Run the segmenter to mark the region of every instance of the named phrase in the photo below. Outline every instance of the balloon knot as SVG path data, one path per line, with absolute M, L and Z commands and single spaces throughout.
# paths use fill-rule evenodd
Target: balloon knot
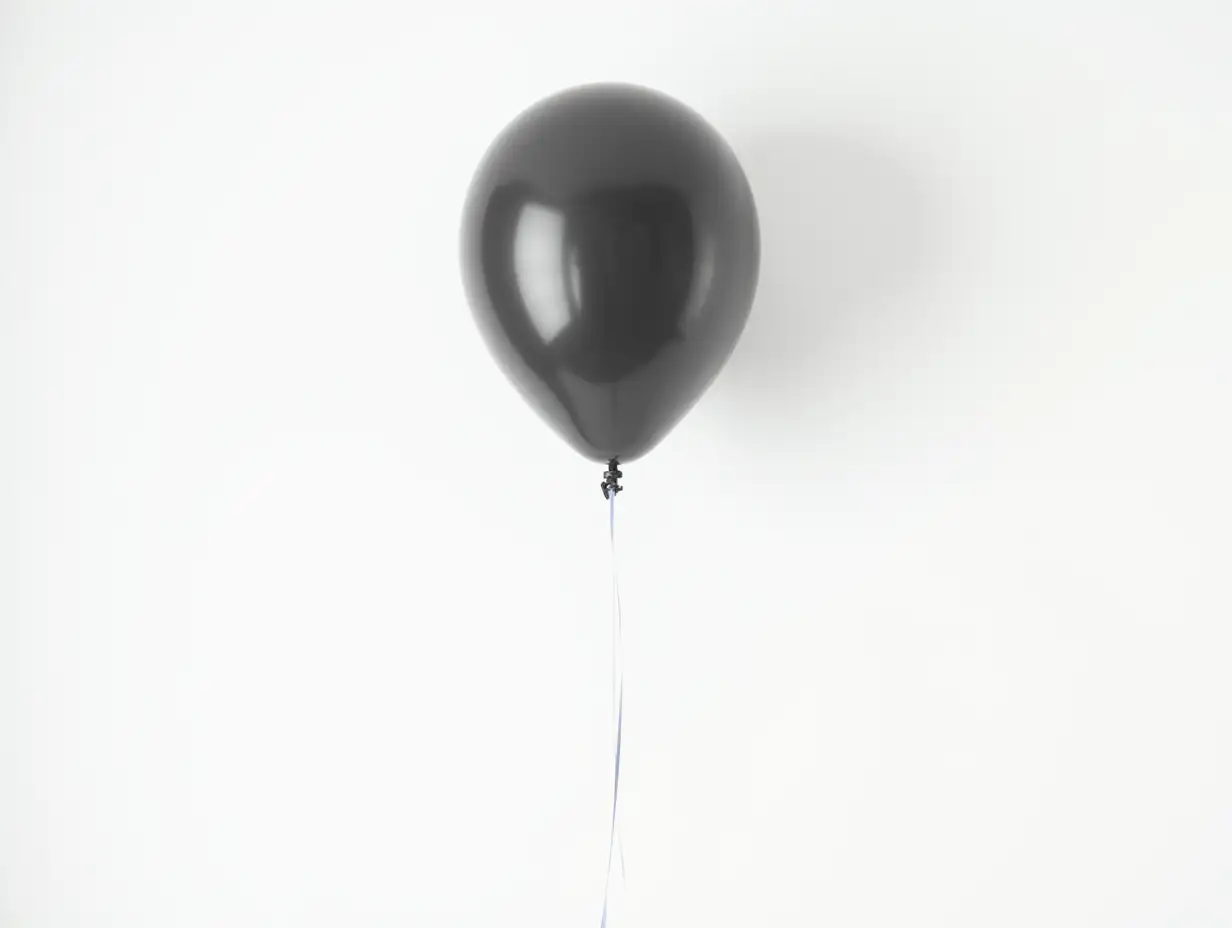
M 618 481 L 624 475 L 618 468 L 618 461 L 614 458 L 609 461 L 608 469 L 604 474 L 604 479 L 601 484 L 601 488 L 605 499 L 609 499 L 611 494 L 620 492 L 623 488 Z

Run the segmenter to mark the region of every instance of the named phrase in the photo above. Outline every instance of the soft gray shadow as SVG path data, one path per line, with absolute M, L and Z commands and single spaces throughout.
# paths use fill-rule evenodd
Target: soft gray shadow
M 756 303 L 744 334 L 716 388 L 726 416 L 734 414 L 742 431 L 796 436 L 816 430 L 809 409 L 860 405 L 861 365 L 874 363 L 879 353 L 898 349 L 911 331 L 928 322 L 919 318 L 919 299 L 944 250 L 944 219 L 939 189 L 924 160 L 885 141 L 840 129 L 768 129 L 732 133 L 730 138 L 751 183 L 758 206 L 762 240 L 762 263 Z

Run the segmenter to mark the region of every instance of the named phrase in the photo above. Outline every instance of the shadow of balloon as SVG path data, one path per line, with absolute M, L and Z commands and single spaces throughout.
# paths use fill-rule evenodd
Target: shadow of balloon
M 860 368 L 877 367 L 922 324 L 919 296 L 944 247 L 943 213 L 935 185 L 907 154 L 853 132 L 788 130 L 748 131 L 731 136 L 757 199 L 761 229 L 762 259 L 757 299 L 745 331 L 716 388 L 726 419 L 734 413 L 742 433 L 814 441 L 817 430 L 808 425 L 827 410 L 863 405 L 858 391 L 870 388 Z

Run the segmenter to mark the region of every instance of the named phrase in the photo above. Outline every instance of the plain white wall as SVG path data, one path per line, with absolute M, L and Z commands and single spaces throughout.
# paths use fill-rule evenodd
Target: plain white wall
M 563 86 L 604 78 L 650 83 L 710 118 L 740 154 L 759 201 L 765 246 L 761 290 L 745 339 L 711 392 L 662 447 L 627 469 L 620 522 L 628 675 L 624 833 L 629 872 L 622 925 L 1225 927 L 1232 917 L 1232 55 L 1232 8 L 1223 0 L 986 2 L 355 2 L 78 3 L 28 0 L 0 11 L 0 341 L 3 378 L 0 659 L 0 924 L 7 927 L 595 925 L 606 849 L 609 638 L 605 518 L 598 473 L 544 428 L 490 363 L 463 302 L 456 259 L 458 210 L 472 169 L 491 137 L 524 106 Z

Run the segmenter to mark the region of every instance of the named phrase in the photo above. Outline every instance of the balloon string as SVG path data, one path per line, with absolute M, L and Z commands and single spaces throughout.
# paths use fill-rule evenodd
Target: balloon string
M 612 807 L 609 834 L 609 846 L 601 928 L 607 927 L 612 864 L 614 852 L 618 852 L 622 883 L 625 876 L 623 847 L 619 839 L 617 816 L 620 776 L 623 721 L 623 632 L 615 541 L 615 503 L 617 492 L 609 495 L 609 531 L 611 551 L 612 589 L 612 691 L 614 734 L 614 767 Z

